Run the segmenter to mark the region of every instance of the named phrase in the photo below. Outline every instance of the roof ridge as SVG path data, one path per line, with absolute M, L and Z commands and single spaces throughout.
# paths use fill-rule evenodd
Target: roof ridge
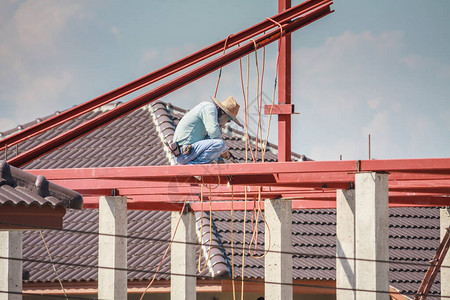
M 206 257 L 209 250 L 209 246 L 211 243 L 210 255 L 208 263 L 208 266 L 213 277 L 227 277 L 231 275 L 231 267 L 229 262 L 219 234 L 217 229 L 212 218 L 212 225 L 210 222 L 210 216 L 209 212 L 203 212 L 195 212 L 196 224 L 196 230 L 197 236 L 200 241 L 201 245 L 201 251 L 204 251 Z M 211 241 L 209 240 L 211 235 Z
M 164 105 L 161 101 L 157 101 L 148 105 L 148 110 L 152 116 L 155 127 L 162 144 L 165 154 L 171 165 L 175 165 L 176 164 L 172 154 L 170 150 L 165 144 L 171 142 L 175 131 L 175 127 L 171 113 L 166 108 L 168 104 Z

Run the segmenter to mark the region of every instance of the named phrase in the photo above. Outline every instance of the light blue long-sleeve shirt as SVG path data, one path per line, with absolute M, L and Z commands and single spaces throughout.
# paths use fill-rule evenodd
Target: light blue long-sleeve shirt
M 211 102 L 201 102 L 186 114 L 179 122 L 175 130 L 174 139 L 180 145 L 192 144 L 208 137 L 212 139 L 222 139 L 221 132 L 218 121 L 218 113 L 216 105 Z

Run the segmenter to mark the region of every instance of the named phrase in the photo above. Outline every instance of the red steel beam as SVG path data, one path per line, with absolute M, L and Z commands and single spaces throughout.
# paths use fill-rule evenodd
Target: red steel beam
M 279 49 L 278 90 L 278 105 L 287 105 L 291 104 L 291 35 L 286 35 L 279 40 Z M 278 161 L 280 162 L 291 161 L 291 114 L 280 114 L 278 117 Z M 281 12 L 291 7 L 291 0 L 278 0 L 278 10 Z
M 180 211 L 183 205 L 183 198 L 176 202 L 160 201 L 148 201 L 152 197 L 147 195 L 129 197 L 127 205 L 129 210 L 151 210 Z M 440 198 L 426 197 L 423 196 L 412 201 L 408 196 L 394 196 L 389 203 L 389 207 L 437 207 L 448 206 L 448 200 Z M 329 197 L 324 197 L 321 199 L 288 199 L 285 201 L 291 201 L 293 209 L 321 209 L 336 208 L 336 203 L 335 198 Z M 249 210 L 253 209 L 255 200 L 249 199 L 246 206 L 243 200 L 235 199 L 232 203 L 231 199 L 227 201 L 219 200 L 211 202 L 211 209 L 215 211 L 218 210 L 231 210 L 232 206 L 234 210 Z M 84 199 L 83 209 L 89 209 L 98 208 L 98 196 L 85 196 Z M 209 201 L 204 201 L 203 205 L 198 201 L 189 201 L 191 209 L 195 211 L 200 211 L 203 206 L 204 210 L 210 210 L 210 205 Z M 264 210 L 264 204 L 260 207 Z
M 38 134 L 42 133 L 49 129 L 53 128 L 82 115 L 92 110 L 129 94 L 135 91 L 187 68 L 221 52 L 225 47 L 230 48 L 270 29 L 277 25 L 267 19 L 238 33 L 231 35 L 228 40 L 224 39 L 201 50 L 131 82 L 91 100 L 60 113 L 50 118 L 27 128 L 15 134 L 0 141 L 0 151 L 7 146 L 12 146 Z M 272 17 L 272 19 L 281 24 L 285 24 L 293 18 L 297 17 L 326 3 L 331 6 L 332 1 L 326 0 L 308 0 L 292 8 Z
M 311 11 L 296 19 L 284 26 L 283 36 L 280 34 L 279 30 L 275 29 L 221 56 L 162 85 L 134 99 L 129 101 L 82 124 L 73 129 L 67 131 L 54 138 L 47 141 L 9 160 L 8 164 L 18 167 L 23 166 L 31 161 L 56 149 L 71 141 L 76 139 L 127 114 L 172 92 L 226 65 L 250 53 L 275 41 L 281 37 L 288 34 L 317 20 L 332 12 L 328 4 L 315 10 Z M 256 50 L 254 45 L 256 42 Z
M 211 192 L 213 202 L 228 202 L 232 199 L 244 199 L 246 190 L 247 198 L 251 200 L 260 198 L 264 199 L 285 198 L 300 204 L 297 208 L 317 208 L 334 206 L 330 202 L 335 202 L 335 189 L 347 189 L 354 180 L 355 173 L 362 170 L 367 171 L 389 172 L 389 206 L 450 206 L 450 157 L 441 159 L 418 159 L 363 161 L 297 162 L 210 165 L 129 167 L 73 169 L 39 170 L 27 170 L 32 174 L 45 176 L 54 183 L 79 191 L 88 201 L 86 205 L 92 205 L 102 193 L 113 191 L 132 198 L 133 207 L 145 207 L 147 202 L 150 208 L 157 207 L 157 203 L 170 203 L 178 205 L 188 196 L 193 203 L 200 200 L 202 180 L 213 184 Z M 427 180 L 417 180 L 417 174 L 424 174 L 436 176 Z M 204 198 L 207 202 L 210 192 L 206 185 L 203 189 Z M 227 179 L 232 181 L 234 194 L 232 194 L 231 186 L 227 186 Z M 402 175 L 401 180 L 396 179 L 397 172 Z M 204 176 L 201 181 L 193 176 Z M 220 204 L 225 208 L 230 204 Z M 261 186 L 248 186 L 248 183 Z M 272 178 L 272 183 L 266 180 Z M 220 185 L 217 178 L 221 178 Z
M 287 174 L 311 174 L 312 179 L 316 176 L 326 176 L 327 173 L 336 178 L 336 171 L 344 176 L 358 172 L 389 172 L 390 180 L 400 174 L 402 180 L 409 180 L 419 178 L 424 174 L 430 179 L 450 179 L 450 158 L 432 158 L 430 159 L 397 159 L 350 161 L 316 161 L 294 162 L 276 162 L 241 164 L 225 164 L 157 166 L 116 167 L 104 168 L 51 169 L 30 169 L 26 172 L 38 175 L 44 175 L 48 180 L 81 179 L 98 179 L 168 181 L 173 183 L 184 182 L 196 183 L 200 182 L 193 176 L 203 176 L 204 180 L 209 179 L 213 183 L 217 183 L 218 176 L 224 179 L 220 183 L 225 184 L 230 177 L 232 182 L 236 178 L 240 179 L 239 184 L 245 185 L 247 183 L 242 178 L 252 179 L 248 175 L 256 176 L 269 175 L 273 176 Z

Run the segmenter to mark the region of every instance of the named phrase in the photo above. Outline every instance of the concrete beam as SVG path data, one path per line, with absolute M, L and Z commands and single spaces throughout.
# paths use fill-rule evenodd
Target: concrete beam
M 196 300 L 196 250 L 195 243 L 197 242 L 195 230 L 195 214 L 192 212 L 184 213 L 176 212 L 172 212 L 171 225 L 172 236 L 174 236 L 174 241 L 171 248 L 171 294 L 170 299 L 173 300 L 189 299 Z M 178 222 L 178 227 L 175 236 L 174 233 Z
M 389 300 L 389 265 L 387 262 L 389 259 L 389 248 L 388 244 L 389 232 L 388 188 L 388 174 L 369 172 L 371 173 L 359 173 L 355 175 L 355 246 L 356 268 L 355 272 L 356 286 L 356 299 L 375 300 Z
M 337 238 L 336 239 L 336 253 L 337 257 L 336 262 L 336 294 L 337 300 L 345 300 L 356 299 L 355 264 L 356 264 L 355 257 L 355 190 L 337 190 L 336 201 L 337 222 L 336 229 Z
M 0 256 L 2 257 L 13 258 L 11 259 L 0 259 L 0 300 L 18 300 L 22 299 L 22 257 L 22 231 L 0 231 Z
M 102 196 L 99 200 L 99 246 L 98 295 L 99 299 L 112 299 L 116 300 L 127 299 L 127 241 L 126 237 L 118 237 L 127 235 L 127 201 L 126 197 L 110 197 Z
M 265 257 L 265 299 L 281 299 L 286 300 L 293 299 L 293 295 L 292 278 L 293 274 L 292 267 L 292 242 L 292 206 L 290 201 L 276 199 L 272 200 L 265 200 L 265 217 L 270 229 L 270 242 L 268 231 L 265 231 L 265 245 L 266 251 L 270 246 L 270 251 Z M 270 282 L 276 283 L 271 284 Z
M 450 297 L 450 280 L 448 280 L 450 277 L 450 249 L 447 253 L 441 266 L 440 274 L 441 278 L 441 296 Z M 440 236 L 442 241 L 445 234 L 446 230 L 450 225 L 450 208 L 444 208 L 440 210 Z

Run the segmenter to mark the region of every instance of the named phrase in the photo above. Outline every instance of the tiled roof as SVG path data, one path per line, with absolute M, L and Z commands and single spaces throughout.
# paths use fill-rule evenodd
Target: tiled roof
M 24 207 L 35 206 L 39 207 L 48 206 L 53 208 L 60 207 L 64 207 L 81 209 L 83 201 L 81 195 L 71 190 L 54 184 L 46 180 L 45 176 L 35 176 L 20 169 L 9 165 L 6 161 L 0 159 L 0 207 L 5 206 L 26 206 Z
M 439 236 L 439 208 L 390 208 L 389 244 L 390 278 L 391 285 L 397 288 L 400 292 L 411 294 L 416 292 L 422 281 L 428 266 L 428 261 L 435 255 L 440 243 Z M 293 274 L 295 279 L 335 280 L 336 233 L 336 213 L 334 209 L 320 210 L 314 209 L 294 210 L 292 215 L 293 265 Z M 230 212 L 214 212 L 214 222 L 218 228 L 218 232 L 227 252 L 227 256 L 231 258 L 231 221 Z M 243 212 L 234 212 L 233 235 L 235 250 L 235 273 L 240 274 L 242 269 L 241 263 L 243 232 Z M 247 251 L 245 261 L 245 274 L 250 277 L 263 278 L 264 274 L 264 261 L 251 258 Z M 258 248 L 263 250 L 264 244 L 263 221 L 259 221 Z M 249 244 L 252 234 L 251 215 L 248 215 L 246 225 L 246 240 Z M 432 287 L 430 295 L 438 295 L 440 290 L 440 279 L 438 274 L 437 281 Z
M 30 163 L 26 168 L 59 168 L 164 165 L 174 163 L 162 141 L 171 141 L 176 124 L 186 111 L 166 103 L 157 102 L 139 109 L 105 126 Z M 391 208 L 390 213 L 390 268 L 391 285 L 405 292 L 413 292 L 418 288 L 427 267 L 426 262 L 433 257 L 439 245 L 439 210 L 435 208 Z M 295 210 L 293 214 L 293 225 L 294 277 L 300 279 L 334 280 L 335 276 L 335 229 L 336 221 L 335 210 Z M 97 265 L 97 210 L 68 211 L 64 220 L 64 229 L 95 233 L 91 234 L 73 232 L 45 231 L 44 234 L 52 237 L 48 242 L 55 261 L 70 262 L 76 266 L 60 265 L 59 269 L 63 280 L 71 281 L 96 280 L 97 273 L 96 269 L 75 265 L 79 264 Z M 128 273 L 129 280 L 150 280 L 167 244 L 158 242 L 159 238 L 167 242 L 170 238 L 169 212 L 128 211 L 128 238 L 129 267 L 132 271 Z M 246 277 L 261 278 L 264 274 L 264 260 L 251 257 L 247 250 L 244 266 L 241 265 L 243 226 L 243 212 L 234 212 L 235 275 L 239 277 L 243 266 Z M 214 256 L 219 259 L 214 266 L 231 270 L 231 221 L 229 212 L 213 212 L 214 242 L 224 248 Z M 19 153 L 87 120 L 116 105 L 114 104 L 92 112 L 20 144 L 18 148 Z M 241 162 L 245 161 L 244 134 L 229 127 L 223 134 L 232 155 Z M 25 232 L 24 237 L 24 258 L 47 260 L 42 245 L 35 232 Z M 48 265 L 26 262 L 23 267 L 30 270 L 30 281 L 43 282 L 57 280 Z M 160 271 L 159 279 L 169 279 L 170 253 Z M 276 146 L 269 144 L 266 161 L 276 161 Z M 248 243 L 251 238 L 251 222 L 249 217 L 246 228 Z M 258 232 L 258 248 L 263 248 L 264 233 Z M 439 282 L 433 286 L 432 293 L 439 294 Z M 292 160 L 306 160 L 304 156 L 294 154 Z M 8 158 L 15 156 L 16 148 L 8 151 Z M 261 232 L 264 227 L 261 220 L 259 227 Z M 14 130 L 2 134 L 12 134 Z M 212 272 L 219 272 L 217 267 Z

